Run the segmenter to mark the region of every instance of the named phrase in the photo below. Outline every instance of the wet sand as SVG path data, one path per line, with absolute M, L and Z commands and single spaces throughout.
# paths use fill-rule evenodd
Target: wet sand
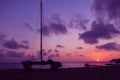
M 52 71 L 48 69 L 34 69 L 30 72 L 27 72 L 22 69 L 14 69 L 4 70 L 0 70 L 0 80 L 120 80 L 120 66 L 107 66 L 105 67 L 93 67 L 77 68 L 72 68 L 62 69 L 62 68 L 56 71 Z

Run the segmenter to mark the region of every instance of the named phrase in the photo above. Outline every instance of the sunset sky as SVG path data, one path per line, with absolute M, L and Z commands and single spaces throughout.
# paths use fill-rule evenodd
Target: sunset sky
M 120 58 L 120 40 L 119 42 L 120 36 L 120 4 L 120 0 L 43 0 L 43 28 L 42 26 L 43 32 L 43 52 L 44 60 L 50 59 L 62 61 L 108 61 L 115 58 Z M 39 57 L 40 49 L 40 0 L 0 0 L 0 62 L 19 62 L 24 60 L 28 60 L 32 58 L 36 58 Z

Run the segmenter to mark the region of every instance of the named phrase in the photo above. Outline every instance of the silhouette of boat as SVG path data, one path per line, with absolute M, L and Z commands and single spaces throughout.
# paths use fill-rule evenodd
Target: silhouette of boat
M 41 39 L 40 44 L 41 42 L 40 46 L 41 48 L 40 57 L 41 61 L 33 61 L 29 60 L 27 61 L 23 61 L 22 64 L 25 70 L 27 71 L 31 71 L 32 69 L 32 65 L 50 65 L 50 69 L 55 70 L 61 67 L 62 67 L 62 66 L 61 62 L 57 61 L 54 61 L 50 59 L 46 61 L 43 60 L 42 51 L 42 31 L 43 33 L 42 28 L 42 0 L 40 1 L 40 5 L 41 11 L 40 10 L 41 14 L 41 33 L 40 37 Z

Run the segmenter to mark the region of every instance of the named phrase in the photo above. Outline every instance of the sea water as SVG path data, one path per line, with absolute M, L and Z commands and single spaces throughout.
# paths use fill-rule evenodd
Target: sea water
M 0 63 L 0 69 L 23 69 L 23 67 L 21 63 Z M 62 68 L 75 68 L 84 67 L 85 62 L 62 62 Z M 87 62 L 91 65 L 103 66 L 107 63 L 104 62 Z M 49 65 L 33 65 L 33 68 L 48 68 L 51 66 Z

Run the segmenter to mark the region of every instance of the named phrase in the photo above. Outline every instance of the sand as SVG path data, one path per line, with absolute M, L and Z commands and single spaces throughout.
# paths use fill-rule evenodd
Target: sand
M 48 69 L 35 69 L 30 72 L 27 72 L 22 69 L 14 69 L 4 70 L 0 70 L 0 80 L 120 80 L 120 66 L 107 66 L 105 67 L 93 67 L 77 68 L 72 68 L 62 69 L 62 68 L 56 71 L 52 71 Z

